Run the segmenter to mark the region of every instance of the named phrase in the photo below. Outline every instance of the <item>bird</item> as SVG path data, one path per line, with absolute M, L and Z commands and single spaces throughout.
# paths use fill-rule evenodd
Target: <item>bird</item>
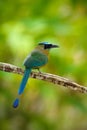
M 29 77 L 30 77 L 30 72 L 31 74 L 32 69 L 38 69 L 39 71 L 40 67 L 41 67 L 45 65 L 46 63 L 47 65 L 48 59 L 49 50 L 53 48 L 57 48 L 60 46 L 53 44 L 52 44 L 48 42 L 41 42 L 39 43 L 38 44 L 34 50 L 26 57 L 23 64 L 24 64 L 25 68 L 24 74 L 22 80 L 20 84 L 20 86 L 18 90 L 17 98 L 14 100 L 13 104 L 13 108 L 17 108 L 19 106 L 20 98 L 20 97 L 23 93 Z

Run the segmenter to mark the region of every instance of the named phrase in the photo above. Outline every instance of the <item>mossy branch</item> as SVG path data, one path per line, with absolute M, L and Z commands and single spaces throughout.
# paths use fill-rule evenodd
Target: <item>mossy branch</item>
M 32 72 L 31 73 L 31 77 L 34 78 L 46 81 L 50 82 L 54 84 L 60 85 L 71 89 L 74 90 L 78 91 L 82 93 L 87 93 L 87 87 L 80 85 L 66 78 L 60 76 L 47 73 Z M 22 74 L 23 76 L 24 70 L 22 68 L 9 64 L 0 62 L 0 70 L 2 71 L 14 73 L 18 74 Z

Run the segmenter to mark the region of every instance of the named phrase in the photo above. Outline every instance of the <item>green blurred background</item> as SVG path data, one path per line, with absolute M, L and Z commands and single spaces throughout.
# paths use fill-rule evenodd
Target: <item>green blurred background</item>
M 49 63 L 44 67 L 42 69 L 43 72 L 51 73 L 65 77 L 71 79 L 80 84 L 87 86 L 87 0 L 35 0 L 37 1 L 29 0 L 0 0 L 0 62 L 5 62 L 13 64 L 18 66 L 23 67 L 23 61 L 26 56 L 34 49 L 38 42 L 45 41 L 58 44 L 61 48 L 51 50 L 49 59 Z M 0 72 L 0 130 L 87 130 L 87 95 L 76 92 L 61 86 L 54 85 L 50 83 L 34 79 L 30 79 L 27 85 L 24 93 L 22 97 L 20 107 L 15 110 L 12 107 L 13 100 L 15 99 L 19 85 L 23 76 L 11 73 Z

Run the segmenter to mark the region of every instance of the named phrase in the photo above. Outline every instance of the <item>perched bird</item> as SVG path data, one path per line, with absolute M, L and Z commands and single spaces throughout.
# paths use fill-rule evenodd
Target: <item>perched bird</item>
M 28 79 L 30 75 L 32 69 L 38 69 L 43 66 L 48 62 L 48 58 L 49 50 L 52 48 L 57 48 L 58 46 L 59 45 L 54 45 L 47 42 L 43 42 L 39 43 L 37 47 L 29 54 L 31 55 L 28 55 L 24 61 L 25 70 L 23 78 L 18 91 L 18 96 L 15 100 L 13 104 L 13 107 L 16 108 L 18 107 L 19 103 L 20 96 L 21 96 L 24 90 Z

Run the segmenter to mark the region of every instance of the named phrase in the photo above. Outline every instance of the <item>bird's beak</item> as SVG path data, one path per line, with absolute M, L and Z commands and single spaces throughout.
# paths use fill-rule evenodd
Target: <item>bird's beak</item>
M 59 46 L 57 45 L 52 44 L 51 48 L 59 48 Z

